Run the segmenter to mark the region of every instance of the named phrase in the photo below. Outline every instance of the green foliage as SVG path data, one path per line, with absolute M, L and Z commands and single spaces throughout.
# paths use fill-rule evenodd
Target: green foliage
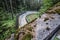
M 43 3 L 40 10 L 39 9 L 40 13 L 39 15 L 40 15 L 46 11 L 48 10 L 46 9 L 49 9 L 52 5 L 52 0 L 43 0 Z
M 45 12 L 52 6 L 56 4 L 55 3 L 59 2 L 59 0 L 43 0 L 43 2 L 40 10 L 39 11 L 40 13 L 39 14 L 40 16 Z
M 3 40 L 6 38 L 9 38 L 11 34 L 15 32 L 15 21 L 13 20 L 9 20 L 5 21 L 1 21 L 2 25 L 1 23 L 0 30 L 1 35 L 0 33 L 0 39 Z
M 11 19 L 11 13 L 7 13 L 6 11 L 2 10 L 0 12 L 0 21 Z
M 56 36 L 54 39 L 55 40 L 59 40 Z
M 11 14 L 6 12 L 6 11 L 1 10 L 0 13 L 0 40 L 5 40 L 5 38 L 9 38 L 11 34 L 15 32 L 15 20 L 11 20 Z

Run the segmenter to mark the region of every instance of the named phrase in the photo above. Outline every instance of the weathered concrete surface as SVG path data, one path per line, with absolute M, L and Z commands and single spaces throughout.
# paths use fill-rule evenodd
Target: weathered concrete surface
M 37 19 L 36 22 L 37 20 L 36 25 L 37 23 L 35 31 L 36 34 L 35 37 L 36 35 L 35 39 L 38 40 L 44 40 L 49 34 L 50 36 L 50 32 L 51 34 L 55 29 L 56 31 L 56 29 L 60 24 L 60 14 L 59 16 L 56 12 L 56 14 L 44 14 L 40 17 L 42 18 Z

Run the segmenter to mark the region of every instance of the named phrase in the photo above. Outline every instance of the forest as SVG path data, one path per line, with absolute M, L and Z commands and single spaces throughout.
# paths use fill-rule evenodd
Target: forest
M 39 11 L 38 15 L 37 16 L 39 17 L 50 8 L 56 4 L 56 3 L 60 2 L 60 0 L 0 0 L 0 40 L 5 40 L 6 38 L 10 38 L 10 37 L 12 33 L 16 33 L 16 31 L 18 27 L 16 25 L 17 21 L 16 23 L 17 15 L 22 14 L 24 14 L 20 12 L 31 11 Z M 28 21 L 29 23 L 30 18 Z M 30 39 L 25 39 L 28 40 Z M 32 16 L 34 16 L 33 14 Z M 35 14 L 35 16 L 36 16 L 36 15 Z M 34 18 L 33 17 L 33 19 L 34 19 Z M 32 20 L 32 19 L 31 18 L 31 20 Z M 24 39 L 23 38 L 23 40 L 24 40 Z

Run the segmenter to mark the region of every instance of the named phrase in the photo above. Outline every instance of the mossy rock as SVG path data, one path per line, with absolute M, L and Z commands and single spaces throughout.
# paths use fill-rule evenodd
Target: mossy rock
M 25 34 L 25 36 L 21 39 L 24 40 L 30 40 L 34 37 L 29 33 Z
M 55 11 L 60 15 L 60 9 L 56 9 Z
M 27 30 L 32 31 L 33 27 L 28 27 Z

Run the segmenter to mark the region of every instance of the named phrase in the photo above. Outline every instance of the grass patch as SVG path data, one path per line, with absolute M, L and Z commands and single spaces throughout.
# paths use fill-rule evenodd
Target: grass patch
M 0 40 L 5 40 L 5 38 L 9 38 L 11 35 L 11 34 L 15 32 L 15 21 L 13 20 L 4 20 L 6 21 L 1 21 L 2 23 L 0 27 L 0 34 L 1 32 L 0 36 Z
M 39 16 L 37 13 L 35 14 L 31 14 L 26 16 L 27 23 L 28 22 L 30 22 L 36 18 L 40 17 Z

